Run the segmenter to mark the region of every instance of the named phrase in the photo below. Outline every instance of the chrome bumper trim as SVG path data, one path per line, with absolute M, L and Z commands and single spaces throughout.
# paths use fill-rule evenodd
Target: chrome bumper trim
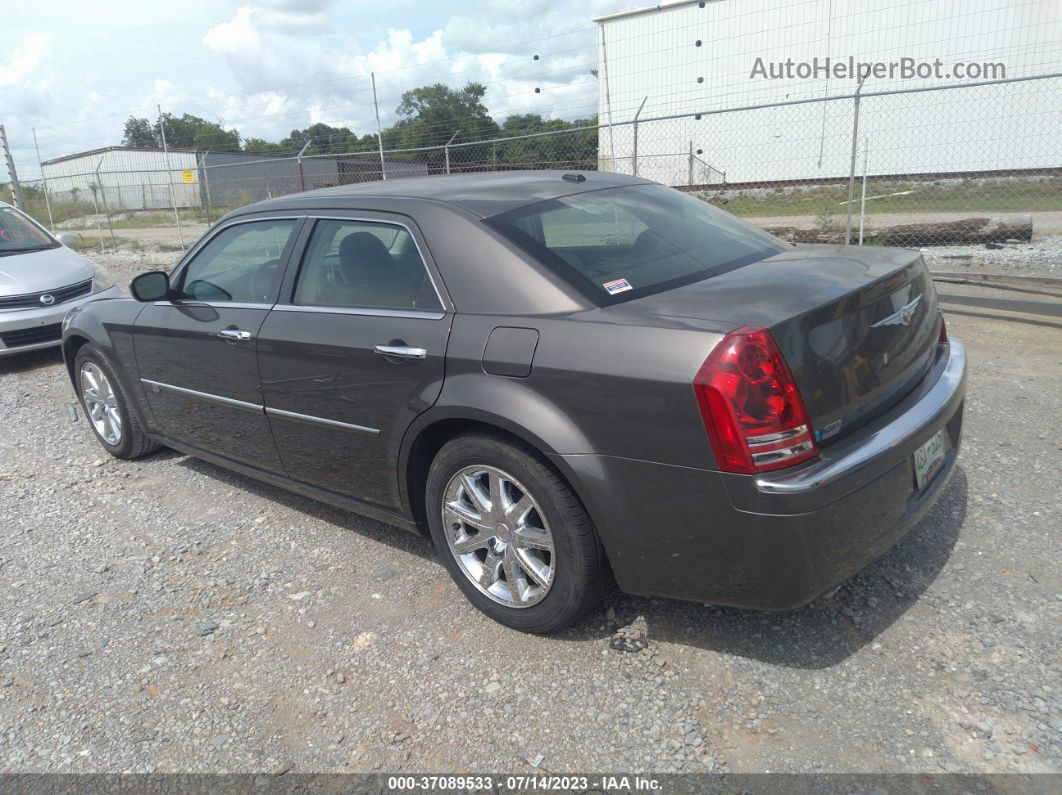
M 958 340 L 952 339 L 949 344 L 949 358 L 939 379 L 918 401 L 902 414 L 870 435 L 859 445 L 842 457 L 822 460 L 798 472 L 769 478 L 758 478 L 755 485 L 760 492 L 771 494 L 793 494 L 807 492 L 847 477 L 889 450 L 901 445 L 937 418 L 950 403 L 964 381 L 966 369 L 966 353 L 964 345 Z

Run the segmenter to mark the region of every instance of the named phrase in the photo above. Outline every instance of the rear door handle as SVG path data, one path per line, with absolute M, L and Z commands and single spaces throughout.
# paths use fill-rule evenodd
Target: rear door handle
M 374 348 L 376 353 L 390 358 L 417 359 L 425 359 L 427 355 L 426 349 L 418 347 L 404 346 L 378 345 Z
M 217 336 L 230 341 L 248 341 L 252 339 L 252 334 L 248 331 L 226 328 L 216 332 Z

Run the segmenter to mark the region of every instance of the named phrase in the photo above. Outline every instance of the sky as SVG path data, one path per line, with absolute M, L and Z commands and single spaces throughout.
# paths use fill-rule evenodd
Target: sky
M 186 112 L 239 129 L 242 136 L 278 140 L 293 130 L 318 122 L 347 126 L 359 133 L 376 131 L 369 72 L 375 72 L 383 125 L 390 123 L 404 90 L 439 81 L 457 87 L 473 79 L 487 85 L 486 105 L 497 119 L 522 111 L 569 119 L 590 116 L 596 111 L 597 83 L 590 70 L 597 66 L 595 16 L 646 4 L 637 0 L 287 0 L 145 2 L 141 0 L 40 0 L 9 9 L 0 31 L 0 121 L 6 128 L 22 180 L 39 175 L 31 132 L 36 129 L 42 159 L 121 142 L 123 122 L 131 115 L 155 118 L 157 105 L 176 116 Z

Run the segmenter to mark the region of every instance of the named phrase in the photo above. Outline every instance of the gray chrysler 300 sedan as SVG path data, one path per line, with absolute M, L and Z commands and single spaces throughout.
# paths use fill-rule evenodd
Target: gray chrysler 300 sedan
M 55 238 L 28 216 L 8 204 L 0 202 L 0 357 L 60 345 L 62 319 L 69 309 L 94 298 L 120 294 L 108 272 L 63 245 L 64 235 Z
M 259 203 L 228 214 L 168 273 L 145 273 L 132 282 L 133 297 L 96 301 L 70 314 L 62 341 L 69 374 L 99 440 L 115 457 L 132 458 L 166 445 L 275 484 L 430 536 L 456 584 L 480 610 L 502 623 L 531 632 L 555 632 L 590 608 L 613 579 L 625 591 L 761 609 L 793 609 L 829 590 L 887 551 L 934 503 L 953 469 L 960 441 L 966 369 L 964 347 L 948 337 L 927 268 L 916 250 L 790 245 L 678 191 L 618 174 L 539 171 L 409 179 L 334 188 Z

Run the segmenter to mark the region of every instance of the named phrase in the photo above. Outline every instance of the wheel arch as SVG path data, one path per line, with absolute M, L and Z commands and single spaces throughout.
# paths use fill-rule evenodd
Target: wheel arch
M 400 482 L 399 487 L 403 508 L 413 519 L 421 533 L 427 535 L 428 531 L 424 500 L 427 473 L 436 454 L 449 441 L 459 435 L 476 431 L 503 436 L 529 447 L 542 456 L 559 474 L 574 492 L 589 514 L 589 505 L 582 493 L 583 486 L 550 443 L 533 431 L 507 418 L 480 409 L 464 408 L 450 408 L 430 411 L 420 417 L 406 434 L 399 461 Z
M 69 379 L 76 392 L 77 388 L 75 369 L 75 362 L 78 353 L 83 346 L 92 342 L 87 336 L 77 333 L 72 333 L 63 339 L 61 346 L 62 354 Z

